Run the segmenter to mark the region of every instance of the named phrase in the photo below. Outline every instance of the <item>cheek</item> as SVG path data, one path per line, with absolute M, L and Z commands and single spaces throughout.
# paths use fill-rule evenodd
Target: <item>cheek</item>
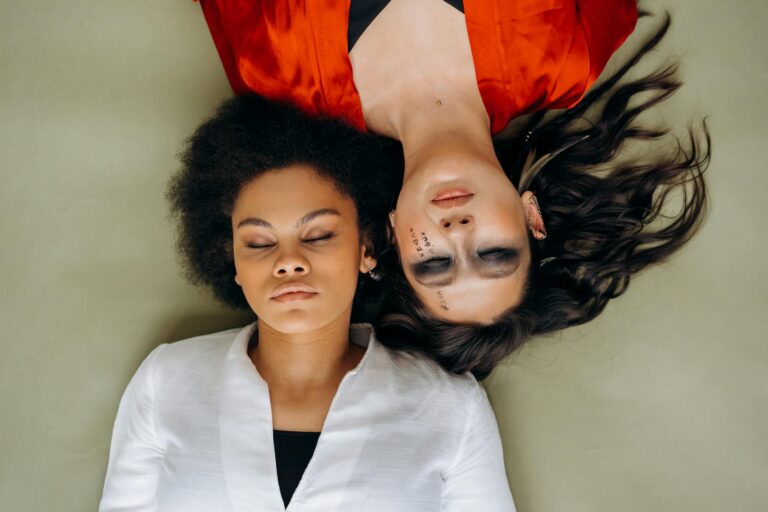
M 430 232 L 419 228 L 419 222 L 407 224 L 404 222 L 397 231 L 396 244 L 400 255 L 409 259 L 424 258 L 433 252 L 432 243 L 430 236 Z
M 518 195 L 513 197 L 506 195 L 501 197 L 497 197 L 495 201 L 490 201 L 484 204 L 482 219 L 486 227 L 497 230 L 503 233 L 516 233 L 520 231 L 525 231 L 526 227 L 525 215 Z
M 235 270 L 239 281 L 246 296 L 252 295 L 265 287 L 265 283 L 271 278 L 272 272 L 272 263 L 266 258 L 257 258 L 246 255 L 238 255 L 236 252 L 234 262 Z
M 401 210 L 405 212 L 410 209 L 411 205 L 415 204 L 415 188 L 412 180 L 407 180 L 403 185 L 398 196 L 395 206 L 398 215 Z
M 351 282 L 356 282 L 357 276 L 359 272 L 359 255 L 357 248 L 345 247 L 343 250 L 328 254 L 320 255 L 315 255 L 310 261 L 314 278 L 326 282 L 329 286 L 338 287 L 343 286 L 349 287 Z
M 401 250 L 406 250 L 413 237 L 411 230 L 415 230 L 419 232 L 433 223 L 427 215 L 422 206 L 415 200 L 409 202 L 408 198 L 404 198 L 398 201 L 395 211 L 395 233 Z

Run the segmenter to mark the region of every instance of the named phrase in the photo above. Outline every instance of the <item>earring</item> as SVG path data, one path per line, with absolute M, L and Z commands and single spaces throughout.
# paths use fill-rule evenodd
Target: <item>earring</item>
M 524 142 L 526 143 L 529 142 L 530 139 L 533 133 L 533 132 L 532 128 L 531 130 L 528 130 L 524 138 Z
M 382 276 L 372 268 L 370 264 L 368 264 L 367 267 L 368 271 L 367 272 L 370 278 L 375 281 L 378 282 L 382 280 Z

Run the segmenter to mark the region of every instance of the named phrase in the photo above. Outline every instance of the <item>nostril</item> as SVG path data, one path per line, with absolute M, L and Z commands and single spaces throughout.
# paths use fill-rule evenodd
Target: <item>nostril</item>
M 449 228 L 451 225 L 451 223 L 447 221 L 444 221 L 442 225 L 445 228 Z
M 464 218 L 459 221 L 461 225 L 462 224 L 467 224 L 469 223 L 469 219 L 468 218 Z

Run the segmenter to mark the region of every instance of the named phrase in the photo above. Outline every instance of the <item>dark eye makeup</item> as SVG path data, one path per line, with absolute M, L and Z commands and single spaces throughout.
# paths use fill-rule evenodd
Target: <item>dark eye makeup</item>
M 492 248 L 480 250 L 477 253 L 478 258 L 483 261 L 496 262 L 506 262 L 515 260 L 519 258 L 519 252 L 517 249 L 504 247 L 496 247 Z
M 451 257 L 435 256 L 414 265 L 412 267 L 413 272 L 418 275 L 425 276 L 442 273 L 449 269 L 451 266 L 453 261 Z
M 505 277 L 515 272 L 521 262 L 521 252 L 519 248 L 508 246 L 496 246 L 480 249 L 472 255 L 469 264 L 477 274 L 484 278 L 498 278 Z M 452 256 L 442 256 L 438 255 L 411 265 L 412 272 L 417 280 L 424 285 L 434 287 L 450 284 L 454 277 L 450 275 L 455 263 Z M 439 283 L 434 282 L 435 279 L 442 279 Z

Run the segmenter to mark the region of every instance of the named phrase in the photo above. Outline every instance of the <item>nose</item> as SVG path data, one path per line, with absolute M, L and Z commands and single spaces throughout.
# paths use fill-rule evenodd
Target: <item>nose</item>
M 273 271 L 273 276 L 279 278 L 298 276 L 307 275 L 310 271 L 310 266 L 308 261 L 299 255 L 293 254 L 284 254 L 279 257 L 274 266 Z
M 474 227 L 474 219 L 472 215 L 457 215 L 459 216 L 446 217 L 440 220 L 440 227 L 445 231 L 452 232 L 458 230 L 466 230 Z

